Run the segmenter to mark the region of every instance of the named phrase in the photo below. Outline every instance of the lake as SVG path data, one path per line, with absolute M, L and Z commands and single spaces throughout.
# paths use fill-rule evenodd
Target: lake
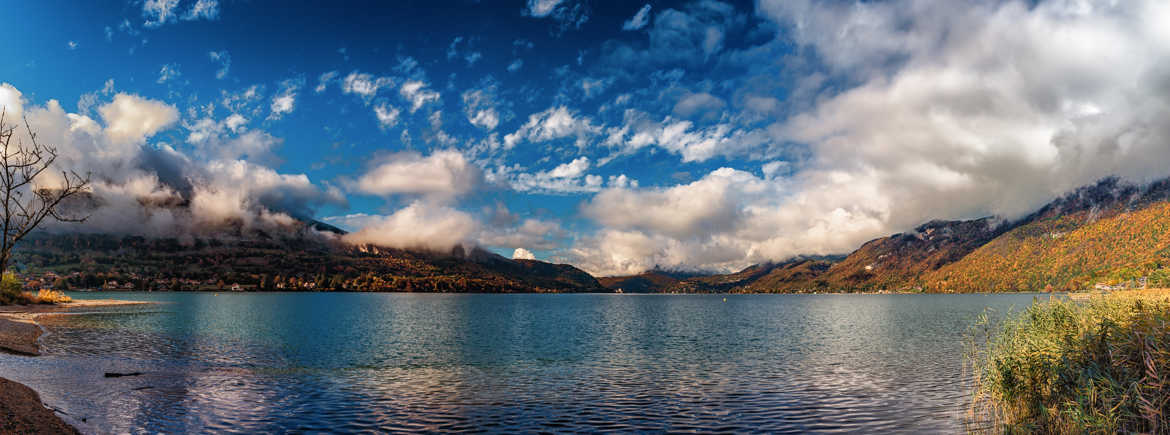
M 48 331 L 40 358 L 0 355 L 0 375 L 37 389 L 46 403 L 67 413 L 69 421 L 91 432 L 484 431 L 504 432 L 571 431 L 961 432 L 970 396 L 969 374 L 964 372 L 964 336 L 988 307 L 998 316 L 1048 295 L 613 295 L 581 294 L 554 295 L 295 293 L 71 293 L 73 297 L 163 301 L 158 305 L 106 308 L 83 314 L 40 318 Z M 143 374 L 106 379 L 105 372 Z

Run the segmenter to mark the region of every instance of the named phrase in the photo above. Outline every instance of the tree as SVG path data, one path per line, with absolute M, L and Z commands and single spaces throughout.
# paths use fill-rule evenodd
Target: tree
M 0 275 L 7 272 L 11 258 L 11 252 L 15 245 L 49 217 L 61 222 L 82 222 L 89 216 L 77 217 L 63 215 L 57 208 L 67 199 L 90 189 L 89 174 L 84 177 L 73 171 L 61 171 L 61 177 L 50 185 L 44 176 L 58 158 L 57 148 L 37 142 L 35 134 L 26 120 L 24 124 L 28 135 L 28 143 L 18 137 L 13 141 L 18 125 L 6 123 L 7 112 L 4 108 L 0 113 L 0 210 L 3 214 L 0 224 Z

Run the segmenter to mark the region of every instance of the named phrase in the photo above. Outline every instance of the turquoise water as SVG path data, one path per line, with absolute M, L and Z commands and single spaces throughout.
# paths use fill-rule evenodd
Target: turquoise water
M 986 308 L 1001 313 L 1029 305 L 1035 295 L 457 295 L 430 294 L 78 293 L 73 297 L 151 300 L 162 304 L 102 309 L 83 314 L 41 318 L 49 333 L 41 342 L 46 355 L 34 358 L 0 355 L 0 375 L 29 385 L 86 432 L 292 431 L 576 431 L 959 432 L 970 396 L 970 381 L 963 368 L 963 337 Z M 105 372 L 143 374 L 105 379 Z

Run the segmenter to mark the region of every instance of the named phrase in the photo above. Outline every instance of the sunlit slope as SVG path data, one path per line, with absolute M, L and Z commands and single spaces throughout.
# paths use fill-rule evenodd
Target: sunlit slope
M 1097 283 L 1118 283 L 1148 276 L 1152 285 L 1170 284 L 1163 269 L 1170 261 L 1170 202 L 1156 202 L 1136 210 L 1114 211 L 1089 210 L 1039 219 L 1016 228 L 998 237 L 959 260 L 924 275 L 921 283 L 926 291 L 949 292 L 1079 290 L 1093 287 Z

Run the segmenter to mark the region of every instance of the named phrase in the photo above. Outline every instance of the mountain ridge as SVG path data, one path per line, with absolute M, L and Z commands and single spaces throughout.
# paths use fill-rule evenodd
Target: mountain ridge
M 1170 285 L 1170 231 L 1163 230 L 1170 227 L 1170 178 L 1139 185 L 1109 176 L 1093 184 L 1077 188 L 1017 220 L 1008 221 L 993 217 L 953 221 L 931 220 L 911 231 L 870 240 L 846 256 L 817 258 L 797 257 L 783 262 L 754 265 L 740 272 L 712 275 L 697 279 L 658 282 L 659 286 L 640 290 L 663 292 L 803 293 L 808 292 L 967 292 L 1081 290 L 1096 286 Z M 601 279 L 602 284 L 613 289 L 631 277 L 610 277 Z M 767 269 L 767 273 L 746 276 L 745 271 Z M 1078 244 L 1051 242 L 1066 237 Z M 1095 256 L 1085 250 L 1114 251 Z

